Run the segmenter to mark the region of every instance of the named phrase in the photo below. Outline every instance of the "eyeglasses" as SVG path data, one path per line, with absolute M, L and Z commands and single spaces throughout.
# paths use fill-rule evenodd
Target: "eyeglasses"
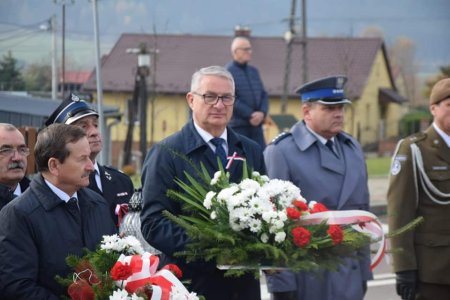
M 236 49 L 241 50 L 247 52 L 251 52 L 252 50 L 252 48 L 250 47 L 244 47 L 242 48 L 238 48 Z
M 213 94 L 200 94 L 196 92 L 191 92 L 194 94 L 203 97 L 204 103 L 210 105 L 214 105 L 218 103 L 219 99 L 222 100 L 223 105 L 228 106 L 230 106 L 234 104 L 235 98 L 233 95 L 228 95 L 220 96 Z
M 24 146 L 20 146 L 16 148 L 12 147 L 4 147 L 0 148 L 0 156 L 6 157 L 10 157 L 15 155 L 16 150 L 18 154 L 22 156 L 26 157 L 30 154 L 30 150 L 28 147 Z

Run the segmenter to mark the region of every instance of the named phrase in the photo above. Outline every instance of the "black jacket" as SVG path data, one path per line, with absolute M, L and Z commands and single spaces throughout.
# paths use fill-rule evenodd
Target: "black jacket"
M 9 187 L 2 184 L 0 184 L 0 210 L 13 199 L 13 193 L 14 191 L 9 188 Z M 30 180 L 26 177 L 24 177 L 19 183 L 20 186 L 23 193 L 27 188 L 28 188 Z
M 46 184 L 43 178 L 39 173 L 32 181 L 29 188 L 21 195 L 0 211 L 0 291 L 1 299 L 59 299 L 61 294 L 65 294 L 66 290 L 55 281 L 55 275 L 60 275 L 64 277 L 72 271 L 66 264 L 65 259 L 69 254 L 83 256 L 83 247 L 92 250 L 101 242 L 102 236 L 116 233 L 116 229 L 110 218 L 105 216 L 109 215 L 108 204 L 97 193 L 85 188 L 79 190 L 77 194 L 80 208 L 81 220 L 81 227 L 75 220 L 69 212 L 65 204 Z
M 109 204 L 110 210 L 110 214 L 114 224 L 118 224 L 118 217 L 115 213 L 115 211 L 117 204 L 129 203 L 129 201 L 134 192 L 134 187 L 130 177 L 114 168 L 108 166 L 104 166 L 98 165 L 102 187 L 103 192 L 99 190 L 95 182 L 91 181 L 89 187 L 91 189 L 99 193 L 106 199 Z
M 188 238 L 184 230 L 163 216 L 162 211 L 167 210 L 176 215 L 182 213 L 180 203 L 170 199 L 165 195 L 168 189 L 179 190 L 174 181 L 175 177 L 187 183 L 184 171 L 191 175 L 195 175 L 193 168 L 185 159 L 172 155 L 171 150 L 181 153 L 191 160 L 196 164 L 203 162 L 211 176 L 218 170 L 217 159 L 209 146 L 203 140 L 194 127 L 192 120 L 178 132 L 164 140 L 161 144 L 153 146 L 145 159 L 142 178 L 143 188 L 143 209 L 141 213 L 142 227 L 142 232 L 147 241 L 166 255 L 170 257 L 176 252 L 183 250 Z M 260 299 L 259 281 L 255 280 L 252 275 L 246 275 L 239 278 L 224 278 L 223 271 L 218 270 L 215 265 L 198 262 L 185 265 L 183 259 L 179 259 L 175 262 L 180 265 L 187 279 L 192 279 L 191 289 L 207 299 Z M 232 129 L 227 128 L 229 155 L 235 153 L 241 157 L 245 157 L 250 168 L 261 173 L 265 173 L 265 167 L 261 148 L 253 141 L 243 136 L 236 134 Z M 238 182 L 242 176 L 243 161 L 234 161 L 230 169 L 231 181 Z

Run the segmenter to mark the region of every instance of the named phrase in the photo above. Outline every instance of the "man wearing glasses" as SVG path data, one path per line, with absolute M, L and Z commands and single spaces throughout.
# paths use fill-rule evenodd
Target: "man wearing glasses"
M 14 198 L 20 195 L 29 186 L 29 179 L 25 175 L 27 167 L 27 157 L 30 152 L 29 148 L 25 145 L 25 140 L 21 132 L 13 125 L 5 123 L 0 123 L 0 210 Z
M 175 260 L 182 270 L 185 278 L 191 280 L 190 289 L 207 299 L 224 300 L 247 300 L 260 299 L 260 285 L 258 280 L 251 274 L 236 278 L 224 277 L 224 271 L 219 270 L 214 263 L 197 261 L 189 263 L 180 258 L 174 258 L 173 254 L 183 250 L 189 238 L 183 229 L 163 216 L 162 212 L 166 210 L 175 215 L 181 215 L 182 211 L 180 203 L 167 197 L 167 190 L 181 191 L 173 179 L 179 179 L 187 183 L 185 172 L 199 179 L 192 165 L 199 166 L 202 162 L 212 177 L 219 168 L 221 162 L 230 174 L 230 181 L 237 182 L 242 178 L 243 164 L 241 160 L 231 160 L 230 156 L 234 157 L 238 156 L 246 159 L 248 167 L 263 174 L 265 169 L 261 147 L 250 139 L 238 134 L 227 126 L 233 113 L 234 93 L 234 81 L 232 76 L 224 67 L 212 66 L 198 70 L 192 77 L 191 90 L 186 94 L 187 103 L 192 111 L 192 119 L 178 132 L 152 147 L 144 161 L 142 180 L 144 201 L 141 216 L 142 223 L 141 227 L 143 235 L 148 242 L 163 253 L 162 258 L 166 258 L 171 261 Z
M 245 37 L 235 37 L 231 45 L 232 61 L 226 65 L 227 70 L 232 74 L 235 81 L 236 89 L 236 100 L 234 106 L 234 111 L 233 116 L 230 122 L 230 126 L 236 131 L 254 140 L 264 149 L 265 143 L 262 126 L 265 117 L 268 111 L 268 97 L 259 73 L 255 67 L 248 64 L 252 56 L 252 49 L 250 41 Z

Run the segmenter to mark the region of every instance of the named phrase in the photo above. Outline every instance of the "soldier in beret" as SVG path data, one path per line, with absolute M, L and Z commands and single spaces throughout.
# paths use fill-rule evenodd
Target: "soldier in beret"
M 423 132 L 419 132 L 399 141 L 392 163 L 388 193 L 388 204 L 389 230 L 396 230 L 421 215 L 425 222 L 413 230 L 392 239 L 392 248 L 398 250 L 393 253 L 393 266 L 396 273 L 396 285 L 397 293 L 404 299 L 450 299 L 450 202 L 450 77 L 437 82 L 432 89 L 430 96 L 430 110 L 433 117 L 433 124 Z
M 367 180 L 367 174 L 363 152 L 360 145 L 353 137 L 342 131 L 344 118 L 344 105 L 352 103 L 344 95 L 344 85 L 347 79 L 343 76 L 331 76 L 307 83 L 301 87 L 297 91 L 301 96 L 304 119 L 295 124 L 288 133 L 283 133 L 268 145 L 264 152 L 265 161 L 269 177 L 290 180 L 300 188 L 304 198 L 310 201 L 314 200 L 325 205 L 331 210 L 369 210 L 369 194 Z M 366 291 L 367 281 L 372 278 L 369 249 L 365 251 L 360 251 L 356 254 L 359 259 L 346 259 L 336 272 L 332 272 L 320 270 L 312 273 L 284 271 L 267 276 L 267 282 L 268 288 L 274 300 L 294 299 L 347 300 L 362 300 Z
M 98 114 L 86 101 L 82 100 L 75 94 L 71 94 L 64 100 L 50 116 L 44 125 L 48 126 L 54 123 L 64 123 L 78 126 L 84 129 L 88 137 L 89 143 L 91 150 L 91 159 L 94 164 L 95 171 L 91 173 L 89 188 L 100 194 L 107 200 L 110 205 L 111 216 L 115 224 L 119 225 L 116 211 L 117 205 L 128 203 L 134 191 L 134 186 L 129 176 L 109 166 L 102 166 L 95 159 L 102 149 L 102 138 L 98 126 Z

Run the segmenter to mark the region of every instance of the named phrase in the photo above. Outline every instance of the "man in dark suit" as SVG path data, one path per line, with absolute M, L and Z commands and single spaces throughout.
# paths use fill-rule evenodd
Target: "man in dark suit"
M 116 233 L 116 229 L 111 219 L 103 217 L 109 212 L 108 203 L 98 194 L 87 188 L 89 181 L 89 174 L 95 168 L 89 157 L 90 153 L 89 143 L 84 131 L 76 126 L 56 124 L 43 129 L 38 135 L 35 151 L 36 164 L 39 172 L 33 179 L 29 187 L 23 194 L 12 201 L 0 211 L 0 291 L 1 299 L 49 299 L 54 300 L 61 299 L 61 295 L 67 295 L 66 289 L 55 281 L 55 275 L 67 276 L 71 271 L 65 260 L 68 255 L 83 256 L 85 247 L 93 251 L 101 241 L 103 236 Z
M 71 94 L 64 100 L 50 116 L 45 125 L 47 126 L 54 123 L 62 123 L 74 125 L 81 127 L 86 131 L 91 151 L 91 159 L 94 164 L 94 170 L 91 174 L 89 188 L 101 194 L 110 204 L 110 213 L 114 223 L 118 225 L 118 218 L 116 212 L 117 205 L 128 203 L 134 191 L 133 183 L 127 175 L 111 167 L 100 165 L 95 159 L 102 149 L 102 139 L 98 127 L 98 113 L 86 102 L 74 94 Z
M 187 183 L 184 171 L 195 176 L 194 168 L 187 160 L 197 165 L 203 163 L 212 177 L 218 168 L 217 156 L 222 157 L 226 165 L 226 155 L 235 154 L 246 159 L 249 167 L 261 173 L 265 173 L 265 169 L 261 147 L 253 141 L 235 132 L 227 126 L 233 112 L 234 94 L 234 81 L 232 76 L 224 67 L 212 66 L 201 69 L 193 74 L 190 91 L 186 96 L 188 105 L 192 111 L 192 119 L 179 131 L 151 148 L 145 160 L 142 177 L 144 202 L 141 217 L 143 234 L 147 241 L 170 259 L 174 260 L 173 254 L 183 250 L 189 238 L 183 229 L 163 216 L 162 212 L 166 210 L 176 215 L 182 214 L 180 203 L 174 201 L 166 196 L 167 189 L 180 190 L 173 179 L 177 178 Z M 251 274 L 236 278 L 224 278 L 224 271 L 218 270 L 214 263 L 199 262 L 185 263 L 182 259 L 178 258 L 177 262 L 184 272 L 185 277 L 192 280 L 190 288 L 207 299 L 224 300 L 242 299 L 249 300 L 260 299 L 260 285 L 258 280 Z M 243 161 L 233 161 L 228 170 L 231 175 L 231 181 L 237 182 L 242 178 Z M 186 156 L 175 155 L 174 152 Z
M 369 210 L 369 194 L 367 180 L 367 172 L 363 152 L 359 143 L 347 133 L 343 132 L 344 112 L 344 105 L 352 103 L 345 97 L 344 88 L 347 78 L 343 76 L 332 76 L 313 81 L 305 84 L 296 91 L 301 95 L 303 115 L 303 120 L 296 123 L 289 132 L 279 136 L 266 148 L 264 155 L 269 177 L 292 181 L 300 188 L 303 196 L 309 201 L 314 200 L 325 205 L 329 210 Z M 356 254 L 358 258 L 349 258 L 334 272 L 320 270 L 316 273 L 286 271 L 267 276 L 268 287 L 274 300 L 284 300 L 288 299 L 305 300 L 313 299 L 328 300 L 362 300 L 366 291 L 367 280 L 371 279 L 369 248 Z
M 27 156 L 29 155 L 30 151 L 25 142 L 25 140 L 22 134 L 16 127 L 11 124 L 4 123 L 0 123 L 0 210 L 14 198 L 22 194 L 29 185 L 29 179 L 25 175 L 27 167 Z
M 433 123 L 425 131 L 414 134 L 400 141 L 397 146 L 397 150 L 393 157 L 387 198 L 389 229 L 394 231 L 421 216 L 425 219 L 423 223 L 413 230 L 404 233 L 391 239 L 393 252 L 393 268 L 396 273 L 396 287 L 398 295 L 404 300 L 419 299 L 450 299 L 450 224 L 449 220 L 450 212 L 450 78 L 446 78 L 437 82 L 432 89 L 429 101 L 429 107 L 433 117 Z

